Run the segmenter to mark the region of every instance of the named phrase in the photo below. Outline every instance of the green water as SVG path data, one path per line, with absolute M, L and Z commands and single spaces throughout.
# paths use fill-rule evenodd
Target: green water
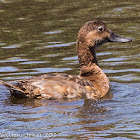
M 99 65 L 107 75 L 111 82 L 110 96 L 105 100 L 96 103 L 89 100 L 79 100 L 65 101 L 61 100 L 57 101 L 39 100 L 18 100 L 11 97 L 9 92 L 4 86 L 0 85 L 0 139 L 13 139 L 22 140 L 29 139 L 33 140 L 40 139 L 108 139 L 140 139 L 140 106 L 139 102 L 140 98 L 140 49 L 139 45 L 140 25 L 140 13 L 139 8 L 140 2 L 137 0 L 113 1 L 115 0 L 90 0 L 86 1 L 70 0 L 30 0 L 0 0 L 0 80 L 9 81 L 26 78 L 46 73 L 55 72 L 59 72 L 71 74 L 79 74 L 79 66 L 75 48 L 76 39 L 79 28 L 86 22 L 93 19 L 100 19 L 106 23 L 111 30 L 122 36 L 130 37 L 134 40 L 130 43 L 111 43 L 105 44 L 97 49 L 97 54 Z

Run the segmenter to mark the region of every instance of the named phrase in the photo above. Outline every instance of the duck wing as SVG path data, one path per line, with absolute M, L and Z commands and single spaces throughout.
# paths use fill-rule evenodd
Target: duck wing
M 66 74 L 58 73 L 54 73 L 50 74 L 47 74 L 27 79 L 13 81 L 9 83 L 6 83 L 2 81 L 0 83 L 8 88 L 12 96 L 20 98 L 41 98 L 52 99 L 71 98 L 86 98 L 93 99 L 97 98 L 97 94 L 93 84 L 90 81 L 79 76 L 74 76 Z

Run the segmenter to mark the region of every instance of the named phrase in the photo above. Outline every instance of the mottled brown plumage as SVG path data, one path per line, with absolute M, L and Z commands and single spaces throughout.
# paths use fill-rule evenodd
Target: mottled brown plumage
M 3 85 L 7 87 L 10 91 L 12 96 L 23 98 L 42 98 L 51 99 L 70 98 L 85 98 L 96 99 L 101 98 L 96 95 L 96 90 L 91 82 L 88 80 L 79 76 L 72 76 L 67 74 L 53 73 L 51 74 L 47 74 L 35 77 L 28 79 L 19 80 L 8 83 L 1 82 Z
M 51 99 L 72 98 L 80 98 L 95 99 L 99 99 L 106 95 L 109 89 L 109 80 L 107 77 L 100 68 L 97 62 L 96 55 L 96 51 L 95 53 L 96 48 L 104 43 L 109 42 L 127 42 L 132 40 L 129 38 L 123 38 L 118 36 L 106 27 L 106 26 L 102 21 L 94 20 L 95 21 L 90 21 L 88 22 L 80 29 L 77 40 L 77 52 L 80 65 L 80 75 L 78 76 L 72 76 L 72 75 L 56 73 L 48 74 L 43 75 L 27 79 L 20 80 L 9 82 L 11 83 L 6 83 L 2 81 L 0 83 L 7 87 L 9 90 L 12 96 L 16 97 L 25 98 L 42 98 Z

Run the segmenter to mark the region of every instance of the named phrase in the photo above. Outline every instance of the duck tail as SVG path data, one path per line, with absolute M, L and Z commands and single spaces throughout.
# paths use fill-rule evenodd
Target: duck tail
M 12 96 L 19 98 L 19 97 L 22 98 L 26 98 L 24 91 L 13 85 L 9 83 L 3 82 L 5 81 L 0 80 L 0 84 L 1 84 L 7 88 L 10 92 Z
M 6 87 L 10 90 L 13 86 L 14 85 L 12 85 L 1 80 L 0 79 L 0 84 L 1 84 Z

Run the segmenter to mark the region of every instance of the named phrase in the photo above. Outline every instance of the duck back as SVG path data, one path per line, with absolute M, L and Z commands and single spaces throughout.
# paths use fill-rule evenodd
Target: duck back
M 52 99 L 71 98 L 86 98 L 93 99 L 98 98 L 96 94 L 96 90 L 94 89 L 94 85 L 88 80 L 79 76 L 74 76 L 66 74 L 53 73 L 51 74 L 47 74 L 27 79 L 13 81 L 9 83 L 4 83 L 6 82 L 1 81 L 1 85 L 2 84 L 7 87 L 10 91 L 12 96 L 19 98 L 41 98 Z

